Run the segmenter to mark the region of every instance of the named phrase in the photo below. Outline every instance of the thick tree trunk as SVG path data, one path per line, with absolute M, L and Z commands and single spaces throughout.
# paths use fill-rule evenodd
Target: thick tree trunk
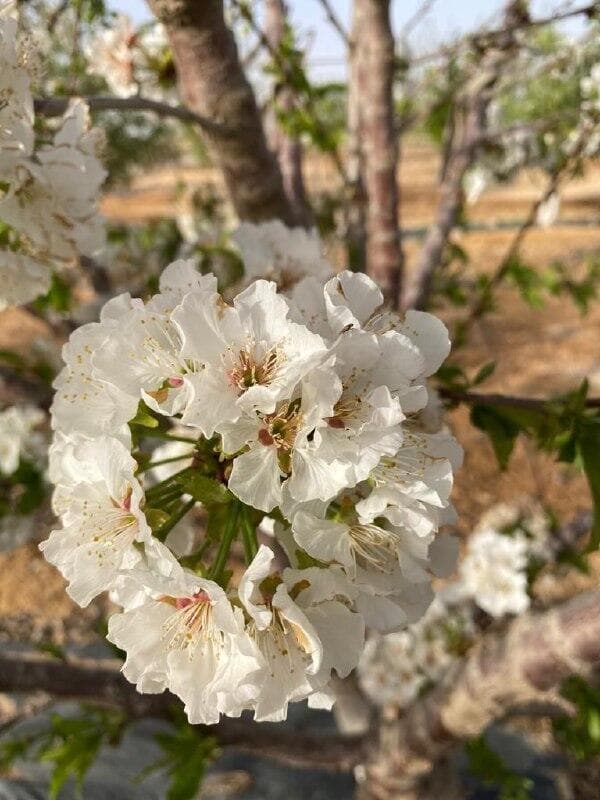
M 399 225 L 399 191 L 397 179 L 398 155 L 398 142 L 395 128 L 393 92 L 395 57 L 395 45 L 390 22 L 390 0 L 355 0 L 354 12 L 355 50 L 354 56 L 359 90 L 360 136 L 363 157 L 365 186 L 367 198 L 367 236 L 366 257 L 368 274 L 379 283 L 388 301 L 394 308 L 398 305 L 402 282 L 403 263 Z
M 268 137 L 271 148 L 276 153 L 283 180 L 284 189 L 295 214 L 297 223 L 308 228 L 313 221 L 306 194 L 303 173 L 303 150 L 301 142 L 296 138 L 290 137 L 279 125 L 275 114 L 271 112 L 268 127 Z M 265 0 L 265 34 L 272 50 L 278 52 L 285 33 L 287 16 L 287 8 L 284 0 Z M 292 89 L 288 86 L 282 85 L 276 89 L 275 103 L 284 113 L 294 109 L 294 98 Z
M 227 131 L 205 129 L 206 138 L 215 163 L 222 171 L 234 207 L 240 219 L 257 222 L 279 217 L 288 224 L 296 223 L 296 215 L 285 193 L 280 169 L 273 154 L 268 148 L 254 94 L 240 64 L 237 47 L 232 33 L 225 23 L 223 0 L 148 0 L 152 10 L 165 25 L 174 56 L 182 100 L 191 111 L 222 125 Z

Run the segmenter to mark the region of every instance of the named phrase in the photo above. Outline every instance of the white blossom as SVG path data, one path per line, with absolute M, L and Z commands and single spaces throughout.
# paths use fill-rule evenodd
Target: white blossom
M 311 275 L 321 280 L 330 276 L 333 270 L 322 254 L 322 246 L 316 230 L 307 231 L 303 228 L 287 228 L 279 219 L 257 224 L 244 222 L 233 232 L 231 238 L 239 249 L 244 266 L 246 280 L 249 282 L 258 278 L 264 278 L 275 281 L 282 288 L 290 287 L 302 278 Z
M 63 528 L 54 530 L 40 546 L 47 560 L 58 568 L 69 583 L 68 592 L 80 605 L 85 606 L 99 593 L 110 588 L 119 570 L 133 567 L 142 558 L 134 543 L 148 541 L 151 534 L 140 506 L 143 498 L 143 491 L 134 476 L 136 463 L 122 444 L 115 439 L 103 438 L 80 443 L 70 457 L 82 467 L 77 475 L 67 469 L 63 470 L 64 483 L 56 488 L 59 495 L 56 505 L 61 509 Z
M 171 579 L 143 577 L 148 594 L 147 599 L 136 607 L 112 616 L 109 621 L 108 639 L 128 653 L 123 669 L 124 675 L 143 693 L 156 693 L 168 688 L 184 700 L 186 713 L 191 724 L 215 724 L 222 713 L 238 716 L 243 707 L 254 699 L 255 688 L 251 681 L 252 676 L 260 667 L 259 655 L 251 639 L 244 631 L 244 622 L 241 609 L 233 608 L 223 589 L 214 582 L 180 569 Z
M 503 535 L 490 528 L 483 528 L 469 538 L 467 553 L 460 566 L 460 576 L 464 593 L 471 597 L 477 605 L 493 617 L 500 617 L 506 614 L 520 614 L 529 607 L 530 601 L 527 592 L 527 577 L 525 571 L 527 564 L 527 544 L 524 537 Z
M 37 407 L 27 405 L 21 406 L 15 405 L 9 407 L 0 413 L 0 474 L 9 475 L 17 470 L 21 457 L 25 457 L 38 463 L 43 458 L 43 454 L 45 441 L 38 429 L 42 426 L 46 419 L 46 415 Z

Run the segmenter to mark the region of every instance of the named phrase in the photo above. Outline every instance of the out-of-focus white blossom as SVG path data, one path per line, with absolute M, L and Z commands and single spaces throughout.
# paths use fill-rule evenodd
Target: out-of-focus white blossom
M 288 288 L 304 277 L 313 276 L 321 280 L 328 278 L 334 270 L 322 254 L 322 245 L 316 230 L 307 231 L 303 228 L 288 228 L 277 219 L 259 224 L 243 223 L 232 233 L 232 239 L 239 250 L 244 264 L 245 277 L 248 282 L 260 278 L 276 281 L 281 288 Z
M 45 439 L 38 429 L 44 423 L 46 416 L 39 408 L 32 406 L 19 406 L 15 405 L 8 408 L 0 413 L 0 474 L 9 475 L 18 469 L 20 459 L 24 457 L 36 462 L 44 458 L 44 451 Z

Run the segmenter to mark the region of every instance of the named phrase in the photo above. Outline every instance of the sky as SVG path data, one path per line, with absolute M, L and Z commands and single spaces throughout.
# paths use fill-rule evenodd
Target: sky
M 499 14 L 506 0 L 438 0 L 433 2 L 429 13 L 412 32 L 409 40 L 414 52 L 425 53 L 433 50 L 442 43 L 459 33 L 473 30 L 483 25 L 497 25 L 500 19 Z M 344 46 L 339 36 L 327 21 L 318 0 L 287 0 L 296 29 L 300 34 L 300 41 L 308 47 L 309 70 L 313 79 L 330 80 L 344 78 Z M 396 33 L 400 32 L 406 23 L 422 5 L 423 0 L 392 0 L 393 23 Z M 127 13 L 138 23 L 151 17 L 144 0 L 110 0 L 109 5 L 116 10 Z M 586 4 L 581 0 L 566 2 L 562 0 L 533 0 L 531 4 L 533 16 L 546 16 L 557 8 L 575 7 Z M 352 0 L 330 0 L 342 22 L 348 27 L 349 18 Z M 575 32 L 578 27 L 577 21 L 570 21 L 567 27 Z

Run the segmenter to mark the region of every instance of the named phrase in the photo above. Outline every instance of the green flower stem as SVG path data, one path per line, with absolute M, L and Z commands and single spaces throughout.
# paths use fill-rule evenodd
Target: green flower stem
M 183 492 L 183 488 L 178 482 L 179 477 L 189 471 L 192 467 L 186 467 L 146 490 L 146 496 L 147 500 L 157 497 L 164 493 L 168 489 L 175 485 L 179 485 L 181 492 Z
M 233 502 L 230 507 L 230 512 L 224 529 L 215 560 L 208 576 L 217 583 L 221 583 L 224 573 L 231 546 L 237 535 L 240 512 L 240 502 Z
M 154 536 L 161 541 L 164 541 L 167 535 L 175 526 L 192 508 L 196 502 L 192 497 L 188 502 L 181 505 L 163 525 L 154 532 Z
M 149 463 L 142 467 L 137 470 L 137 474 L 141 474 L 150 470 L 157 466 L 161 465 L 180 461 L 188 459 L 193 457 L 194 454 L 193 451 L 188 454 L 166 458 L 153 462 Z
M 162 440 L 188 443 L 194 446 L 198 445 L 198 440 L 171 434 L 161 431 L 149 428 L 144 430 L 143 434 L 141 434 L 143 438 L 157 438 Z
M 258 543 L 256 531 L 256 528 L 253 524 L 248 510 L 245 506 L 241 511 L 242 531 L 245 553 L 247 562 L 250 563 L 256 555 L 258 551 Z

